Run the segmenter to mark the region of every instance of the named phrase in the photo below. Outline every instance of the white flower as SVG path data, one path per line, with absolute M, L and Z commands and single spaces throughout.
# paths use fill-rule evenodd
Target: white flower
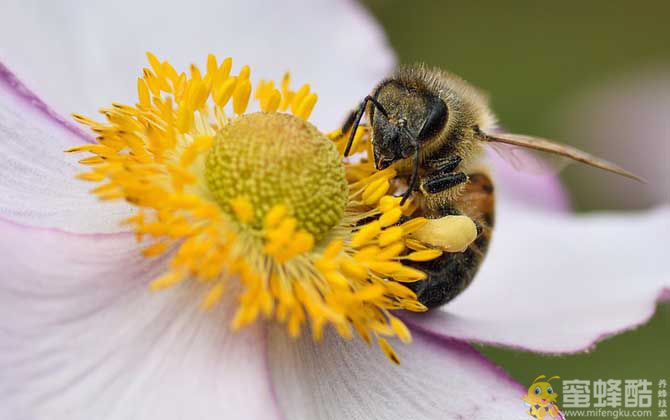
M 185 4 L 124 2 L 66 4 L 16 2 L 3 7 L 0 79 L 0 402 L 0 419 L 258 419 L 371 418 L 390 419 L 477 418 L 482 411 L 489 418 L 527 418 L 521 399 L 524 390 L 474 350 L 466 341 L 496 344 L 547 353 L 583 351 L 602 338 L 645 322 L 653 313 L 657 299 L 668 298 L 670 283 L 663 244 L 670 233 L 669 208 L 633 214 L 603 214 L 580 216 L 545 209 L 542 204 L 557 200 L 535 200 L 536 206 L 522 204 L 523 193 L 546 195 L 542 182 L 527 191 L 518 188 L 499 198 L 498 221 L 490 254 L 475 283 L 454 302 L 435 312 L 403 317 L 414 333 L 413 344 L 396 346 L 403 365 L 394 366 L 359 340 L 345 341 L 329 332 L 318 345 L 309 338 L 292 339 L 275 324 L 258 322 L 234 334 L 225 327 L 234 313 L 232 305 L 221 305 L 228 310 L 204 312 L 191 302 L 199 298 L 195 287 L 178 288 L 153 296 L 146 285 L 162 271 L 165 261 L 144 259 L 131 234 L 118 230 L 118 220 L 128 214 L 126 206 L 103 206 L 87 192 L 89 185 L 72 180 L 81 167 L 61 152 L 87 138 L 59 116 L 74 111 L 93 114 L 100 104 L 133 98 L 135 74 L 144 62 L 144 52 L 150 49 L 182 66 L 214 49 L 253 64 L 256 74 L 280 76 L 289 67 L 297 79 L 312 81 L 321 98 L 314 115 L 317 126 L 329 129 L 392 68 L 393 59 L 378 28 L 355 3 L 282 3 L 278 8 L 262 2 Z M 511 186 L 516 181 L 503 175 L 497 182 Z

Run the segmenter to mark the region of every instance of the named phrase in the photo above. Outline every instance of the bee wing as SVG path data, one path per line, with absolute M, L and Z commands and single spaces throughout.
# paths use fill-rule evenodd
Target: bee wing
M 503 145 L 512 146 L 512 150 L 515 148 L 520 148 L 543 152 L 555 156 L 559 156 L 565 158 L 627 177 L 641 182 L 645 182 L 643 179 L 615 164 L 582 151 L 570 146 L 555 143 L 546 139 L 522 135 L 507 133 L 499 133 L 491 134 L 485 133 L 482 139 L 494 146 Z M 519 165 L 519 159 L 512 161 L 512 165 Z
M 541 152 L 518 146 L 502 143 L 489 142 L 487 145 L 494 153 L 516 170 L 535 175 L 557 174 L 573 161 L 564 157 Z

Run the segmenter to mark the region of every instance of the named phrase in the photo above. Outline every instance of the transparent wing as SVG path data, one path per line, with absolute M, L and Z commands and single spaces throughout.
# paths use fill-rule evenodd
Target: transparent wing
M 535 175 L 539 175 L 556 174 L 575 161 L 568 158 L 536 151 L 529 149 L 502 143 L 489 142 L 487 145 L 495 154 L 516 170 Z
M 500 155 L 517 169 L 546 172 L 551 170 L 555 171 L 565 167 L 565 163 L 578 162 L 624 176 L 645 183 L 643 179 L 615 164 L 582 151 L 573 147 L 556 143 L 545 139 L 522 135 L 507 133 L 497 133 L 493 134 L 485 134 L 482 139 L 496 150 L 510 150 L 512 152 L 505 151 Z

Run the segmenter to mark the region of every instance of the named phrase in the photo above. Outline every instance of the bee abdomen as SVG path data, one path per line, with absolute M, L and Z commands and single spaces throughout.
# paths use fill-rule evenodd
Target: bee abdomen
M 464 189 L 463 193 L 455 202 L 442 206 L 433 217 L 442 217 L 447 215 L 464 214 L 470 217 L 477 224 L 478 234 L 476 239 L 465 251 L 457 253 L 446 253 L 432 261 L 412 263 L 414 267 L 424 271 L 428 275 L 427 279 L 407 285 L 417 294 L 418 300 L 429 308 L 438 307 L 450 301 L 467 288 L 474 278 L 485 257 L 489 245 L 494 219 L 494 190 L 491 180 L 486 174 L 480 173 L 469 174 L 469 180 Z

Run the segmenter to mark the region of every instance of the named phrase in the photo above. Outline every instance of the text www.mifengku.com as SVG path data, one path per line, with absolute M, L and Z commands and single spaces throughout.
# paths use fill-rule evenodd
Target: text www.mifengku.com
M 581 417 L 598 417 L 617 420 L 631 418 L 651 418 L 653 415 L 653 410 L 649 409 L 643 410 L 637 410 L 620 408 L 618 409 L 596 408 L 590 408 L 581 410 L 573 409 L 565 409 L 561 411 L 567 419 L 577 419 Z

